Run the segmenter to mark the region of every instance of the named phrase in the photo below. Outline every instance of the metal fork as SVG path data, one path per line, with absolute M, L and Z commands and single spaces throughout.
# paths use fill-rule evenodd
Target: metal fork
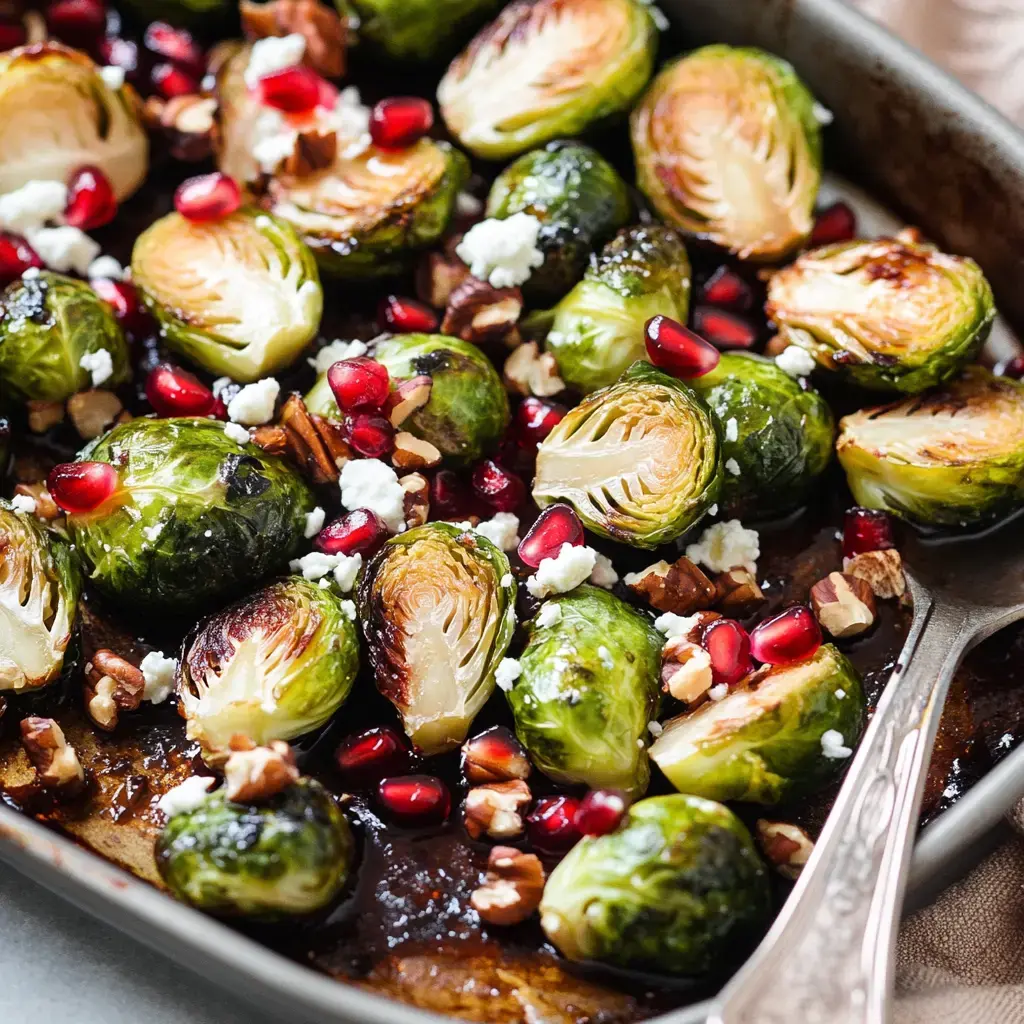
M 708 1024 L 879 1024 L 889 1021 L 896 932 L 925 781 L 943 704 L 954 673 L 968 650 L 1007 625 L 1024 618 L 1024 519 L 1020 517 L 965 541 L 933 542 L 909 537 L 902 549 L 915 612 L 909 636 L 814 852 L 776 922 L 756 952 L 722 992 L 708 1019 Z

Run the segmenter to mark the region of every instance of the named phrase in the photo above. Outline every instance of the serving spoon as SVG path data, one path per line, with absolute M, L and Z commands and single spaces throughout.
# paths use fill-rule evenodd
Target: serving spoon
M 1024 616 L 1024 514 L 1009 521 L 967 539 L 938 541 L 912 536 L 901 546 L 914 613 L 909 635 L 813 854 L 778 918 L 758 949 L 722 992 L 708 1016 L 708 1024 L 880 1024 L 889 1021 L 896 933 L 927 772 L 944 701 L 954 674 L 967 650 Z

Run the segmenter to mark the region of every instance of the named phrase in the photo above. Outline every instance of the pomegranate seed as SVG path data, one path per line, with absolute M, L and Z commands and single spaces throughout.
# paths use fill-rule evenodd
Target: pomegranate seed
M 518 546 L 519 557 L 528 567 L 537 568 L 545 558 L 553 558 L 557 556 L 563 544 L 568 543 L 574 546 L 581 546 L 584 541 L 583 525 L 574 510 L 565 504 L 554 504 L 543 511 Z
M 393 97 L 378 102 L 372 109 L 370 119 L 370 135 L 374 144 L 385 149 L 403 149 L 411 146 L 429 132 L 433 125 L 434 118 L 432 106 L 428 101 L 415 97 Z
M 358 413 L 346 418 L 345 425 L 347 440 L 355 451 L 368 458 L 379 458 L 391 452 L 394 446 L 395 429 L 386 417 L 365 413 Z
M 154 66 L 151 75 L 151 81 L 154 88 L 166 99 L 172 99 L 179 96 L 198 94 L 200 87 L 199 79 L 173 64 L 167 62 L 163 62 Z
M 387 400 L 390 387 L 390 378 L 387 368 L 382 364 L 370 358 L 362 356 L 336 362 L 328 369 L 328 382 L 341 410 L 348 411 L 364 408 L 379 409 Z
M 83 514 L 93 511 L 103 504 L 115 491 L 120 483 L 117 472 L 110 464 L 98 462 L 74 462 L 59 464 L 52 469 L 47 479 L 47 488 L 55 503 L 66 512 L 73 514 Z
M 221 219 L 235 212 L 241 204 L 241 190 L 233 178 L 219 172 L 189 178 L 177 188 L 174 198 L 175 207 L 181 215 L 194 222 L 207 222 Z
M 537 802 L 533 811 L 527 818 L 527 835 L 533 847 L 543 853 L 557 855 L 565 854 L 581 837 L 575 823 L 575 819 L 581 802 L 571 796 L 544 797 Z
M 71 226 L 86 231 L 98 228 L 109 223 L 117 213 L 118 205 L 111 183 L 102 170 L 91 166 L 85 166 L 73 172 L 68 187 L 68 201 L 64 213 L 65 222 Z
M 525 780 L 531 772 L 531 765 L 523 748 L 510 730 L 503 726 L 495 726 L 465 742 L 462 748 L 462 769 L 468 783 L 475 784 L 498 783 L 517 779 Z
M 812 247 L 852 240 L 856 234 L 856 215 L 845 202 L 838 201 L 817 214 L 809 243 Z
M 187 30 L 175 28 L 165 22 L 157 21 L 150 24 L 145 31 L 143 42 L 148 51 L 163 59 L 181 67 L 197 78 L 201 78 L 205 71 L 204 53 Z
M 784 665 L 804 660 L 812 656 L 822 644 L 822 634 L 818 623 L 810 608 L 799 605 L 787 609 L 781 613 L 759 624 L 750 635 L 751 652 L 757 661 L 772 665 Z
M 444 520 L 452 519 L 463 520 L 469 515 L 471 500 L 463 481 L 451 470 L 441 470 L 436 473 L 431 481 L 430 505 L 433 518 Z
M 715 347 L 673 319 L 660 315 L 650 318 L 645 327 L 646 349 L 652 363 L 676 377 L 687 379 L 703 376 L 715 368 L 720 360 L 720 354 Z
M 319 533 L 315 541 L 316 547 L 322 552 L 333 555 L 342 554 L 350 556 L 358 553 L 366 555 L 372 554 L 382 545 L 389 535 L 386 525 L 377 514 L 368 509 L 357 509 L 330 523 Z
M 1024 378 L 1024 356 L 1017 356 L 1004 363 L 999 371 L 1002 376 L 1017 380 Z
M 424 304 L 412 299 L 389 295 L 381 301 L 378 313 L 379 322 L 394 333 L 432 333 L 436 331 L 440 322 L 434 311 Z
M 136 336 L 144 335 L 154 328 L 154 322 L 140 301 L 133 285 L 129 282 L 94 277 L 89 283 L 97 295 L 113 307 L 115 316 L 125 330 Z
M 45 20 L 49 32 L 67 44 L 89 48 L 106 30 L 106 6 L 99 0 L 57 0 L 48 6 L 45 13 Z
M 890 549 L 894 547 L 890 515 L 880 510 L 856 507 L 846 511 L 844 524 L 843 543 L 843 554 L 847 559 L 859 554 L 872 551 Z
M 409 775 L 400 777 L 383 778 L 378 787 L 378 800 L 393 819 L 399 823 L 411 827 L 421 827 L 440 824 L 446 820 L 451 810 L 451 798 L 448 788 L 440 778 L 426 775 Z
M 574 817 L 575 828 L 583 835 L 598 836 L 613 832 L 619 825 L 627 810 L 627 801 L 619 792 L 607 790 L 595 790 L 588 793 L 581 801 Z
M 730 619 L 720 619 L 713 621 L 704 631 L 700 642 L 710 657 L 714 683 L 732 686 L 738 683 L 752 671 L 751 652 L 751 640 L 746 630 L 738 623 Z
M 191 373 L 168 363 L 160 363 L 152 369 L 146 380 L 145 394 L 159 417 L 205 417 L 215 412 L 218 400 L 210 389 Z
M 492 460 L 485 460 L 476 466 L 472 475 L 472 486 L 477 495 L 490 506 L 500 511 L 509 512 L 513 511 L 523 502 L 526 492 L 525 485 L 521 479 Z
M 271 73 L 260 78 L 257 85 L 260 100 L 263 104 L 288 113 L 304 113 L 312 110 L 320 104 L 320 78 L 312 69 L 304 66 L 293 66 Z
M 0 51 L 4 51 L 24 45 L 27 40 L 25 29 L 20 23 L 12 22 L 0 24 Z
M 723 265 L 710 276 L 702 288 L 702 300 L 712 305 L 734 309 L 748 309 L 753 303 L 753 293 L 749 284 L 729 266 Z
M 407 771 L 412 763 L 412 754 L 406 739 L 391 726 L 379 726 L 350 736 L 339 745 L 335 755 L 337 766 L 344 776 L 346 784 L 356 789 L 372 788 L 387 776 Z
M 562 407 L 532 396 L 524 399 L 518 407 L 516 417 L 518 437 L 521 443 L 529 445 L 539 445 L 564 417 L 566 410 Z
M 139 47 L 134 41 L 117 37 L 104 39 L 99 45 L 98 52 L 100 59 L 103 64 L 122 68 L 128 79 L 136 81 L 141 67 Z
M 694 326 L 697 332 L 713 344 L 722 349 L 748 349 L 757 341 L 757 333 L 753 325 L 745 319 L 734 314 L 706 306 L 698 306 L 694 311 Z
M 32 268 L 43 269 L 44 263 L 27 242 L 19 236 L 7 233 L 0 233 L 0 284 L 6 284 L 18 278 L 26 270 Z

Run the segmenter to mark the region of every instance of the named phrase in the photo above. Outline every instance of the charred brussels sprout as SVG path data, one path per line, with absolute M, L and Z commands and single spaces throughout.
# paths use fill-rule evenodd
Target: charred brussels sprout
M 260 745 L 301 736 L 324 725 L 348 697 L 358 668 L 358 639 L 355 623 L 347 616 L 342 599 L 332 590 L 297 576 L 273 583 L 206 621 L 198 630 L 182 660 L 179 694 L 187 720 L 187 738 L 200 741 L 206 761 L 214 764 L 226 758 L 231 737 L 238 732 Z
M 810 792 L 833 779 L 848 762 L 835 754 L 835 745 L 853 747 L 860 735 L 865 719 L 865 699 L 860 679 L 851 662 L 832 645 L 823 645 L 811 659 L 786 666 L 761 669 L 743 688 L 733 690 L 721 701 L 710 701 L 668 723 L 650 751 L 651 758 L 679 791 L 712 799 L 775 804 L 788 797 Z
M 817 392 L 805 388 L 773 362 L 751 354 L 725 353 L 714 371 L 691 381 L 718 417 L 722 439 L 722 456 L 726 463 L 733 461 L 741 472 L 724 474 L 720 506 L 726 515 L 743 519 L 764 518 L 783 514 L 804 504 L 814 480 L 825 470 L 832 456 L 834 420 L 829 406 Z
M 659 705 L 662 638 L 646 617 L 603 589 L 584 584 L 568 594 L 551 600 L 562 612 L 558 621 L 547 627 L 532 626 L 529 641 L 520 661 L 522 673 L 508 695 L 517 735 L 537 767 L 557 782 L 585 784 L 592 788 L 614 788 L 638 797 L 648 788 L 650 768 L 644 742 Z
M 570 503 L 587 527 L 598 534 L 635 547 L 649 549 L 675 539 L 699 521 L 719 497 L 722 476 L 720 444 L 713 415 L 705 403 L 690 387 L 645 363 L 635 363 L 617 383 L 588 397 L 562 419 L 539 447 L 532 495 L 541 508 L 558 501 Z
M 174 212 L 160 219 L 136 239 L 132 257 L 132 275 L 148 307 L 161 324 L 166 345 L 213 373 L 225 374 L 240 382 L 251 382 L 290 364 L 317 333 L 323 308 L 323 295 L 313 255 L 288 224 L 250 207 L 217 221 L 196 223 Z
M 527 330 L 542 330 L 548 325 L 545 348 L 554 355 L 563 381 L 585 394 L 614 383 L 632 363 L 646 358 L 644 327 L 649 318 L 662 314 L 685 323 L 688 311 L 691 268 L 683 242 L 675 231 L 658 226 L 644 226 L 621 231 L 589 266 L 583 279 L 551 312 L 536 314 L 526 323 Z
M 916 394 L 951 377 L 976 355 L 989 332 L 995 313 L 992 291 L 977 263 L 970 259 L 947 255 L 928 245 L 893 239 L 834 244 L 807 252 L 772 278 L 769 284 L 767 312 L 779 327 L 780 337 L 809 351 L 819 364 L 866 388 Z
M 0 691 L 35 689 L 53 682 L 61 673 L 72 636 L 81 583 L 79 567 L 70 545 L 58 534 L 48 531 L 28 513 L 13 511 L 9 503 L 0 499 Z
M 431 523 L 390 539 L 364 572 L 359 591 L 360 615 L 379 691 L 395 705 L 414 744 L 427 755 L 449 750 L 463 741 L 474 718 L 494 690 L 496 669 L 510 642 L 515 625 L 516 588 L 506 555 L 482 536 L 445 523 Z
M 859 505 L 887 510 L 918 523 L 939 526 L 971 525 L 1012 511 L 1024 503 L 1024 384 L 994 376 L 980 367 L 969 367 L 961 377 L 934 391 L 882 407 L 866 409 L 842 419 L 836 449 L 854 496 Z
M 207 796 L 195 809 L 172 815 L 156 841 L 156 864 L 165 883 L 178 898 L 202 910 L 220 915 L 274 919 L 310 913 L 330 904 L 346 883 L 356 855 L 351 829 L 330 794 L 314 780 L 304 778 L 262 805 L 229 802 L 222 789 Z
M 126 381 L 130 374 L 128 345 L 111 308 L 84 282 L 50 272 L 44 272 L 33 278 L 14 280 L 0 296 L 0 381 L 9 393 L 19 399 L 60 402 L 93 385 L 93 373 L 81 364 L 102 351 L 110 356 L 110 374 L 99 382 L 108 389 Z
M 639 186 L 663 218 L 683 229 L 729 249 L 743 258 L 775 260 L 785 257 L 807 239 L 813 224 L 813 207 L 820 182 L 821 160 L 820 129 L 814 113 L 814 99 L 787 63 L 760 50 L 716 45 L 702 48 L 662 70 L 632 115 L 631 129 Z
M 607 116 L 628 110 L 651 76 L 658 36 L 649 7 L 637 0 L 515 0 L 490 25 L 486 26 L 452 63 L 439 86 L 437 95 L 444 120 L 457 140 L 476 155 L 488 159 L 506 158 L 560 136 L 574 136 Z
M 586 837 L 569 852 L 548 878 L 540 908 L 542 925 L 549 939 L 571 960 L 595 960 L 620 967 L 676 975 L 699 975 L 740 960 L 761 936 L 771 910 L 768 877 L 748 830 L 730 810 L 718 803 L 692 796 L 672 795 L 645 799 L 632 806 L 618 831 L 601 837 Z
M 95 585 L 122 605 L 188 612 L 258 581 L 293 556 L 303 538 L 306 514 L 315 507 L 314 495 L 288 463 L 250 444 L 243 446 L 228 438 L 220 421 L 184 419 L 136 419 L 116 427 L 82 452 L 79 458 L 108 463 L 118 470 L 119 486 L 114 495 L 94 512 L 67 516 L 72 537 Z
M 525 295 L 532 303 L 557 301 L 582 277 L 592 250 L 604 242 L 629 221 L 633 205 L 626 184 L 611 165 L 591 147 L 579 143 L 559 141 L 523 155 L 499 175 L 491 189 L 487 205 L 487 217 L 503 219 L 522 212 L 535 216 L 541 223 L 537 246 L 545 257 L 544 265 L 534 270 L 524 288 Z

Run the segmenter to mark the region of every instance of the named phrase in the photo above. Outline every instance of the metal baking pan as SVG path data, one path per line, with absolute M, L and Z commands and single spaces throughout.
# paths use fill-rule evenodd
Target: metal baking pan
M 986 269 L 1009 327 L 1024 335 L 1024 292 L 1018 286 L 1024 270 L 1024 137 L 987 105 L 892 36 L 836 0 L 660 0 L 682 47 L 716 41 L 759 46 L 790 59 L 819 99 L 836 114 L 829 135 L 828 165 L 865 186 L 881 203 L 952 250 L 973 256 Z M 445 1019 L 345 985 L 288 960 L 210 918 L 184 906 L 41 825 L 0 805 L 0 858 L 73 903 L 247 1000 L 288 1020 L 356 1024 L 414 1024 Z M 921 833 L 913 863 L 908 906 L 920 905 L 974 863 L 991 844 L 1003 814 L 1024 795 L 1024 745 L 1010 755 Z M 687 1024 L 705 1019 L 704 1007 L 697 1005 L 660 1017 L 662 1024 Z

